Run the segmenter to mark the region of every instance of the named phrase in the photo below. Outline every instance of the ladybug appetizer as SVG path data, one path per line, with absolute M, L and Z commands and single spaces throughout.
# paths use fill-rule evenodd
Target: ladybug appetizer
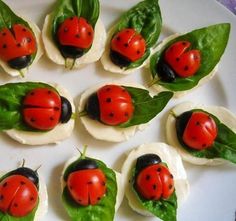
M 73 101 L 67 91 L 58 85 L 52 86 L 44 83 L 36 82 L 25 82 L 23 83 L 13 83 L 0 86 L 0 93 L 6 94 L 6 96 L 0 99 L 0 112 L 4 112 L 5 117 L 0 127 L 0 130 L 4 131 L 14 139 L 22 143 L 32 145 L 38 145 L 56 142 L 67 138 L 72 132 L 74 125 L 74 121 L 72 118 L 72 113 L 74 110 Z
M 78 158 L 73 158 L 68 161 L 65 166 L 63 173 L 62 179 L 63 189 L 62 198 L 64 206 L 69 215 L 72 220 L 93 220 L 93 217 L 96 217 L 96 220 L 105 220 L 112 221 L 115 213 L 119 207 L 122 201 L 124 193 L 123 192 L 123 186 L 120 178 L 120 174 L 107 167 L 104 163 L 96 159 L 85 157 L 85 152 Z
M 161 29 L 162 21 L 160 9 L 157 1 L 151 0 L 144 0 L 136 5 L 132 8 L 123 14 L 115 26 L 108 32 L 108 36 L 106 44 L 106 48 L 101 59 L 101 61 L 105 69 L 111 72 L 126 74 L 128 74 L 145 65 L 151 53 L 152 49 L 156 43 L 159 37 Z
M 159 112 L 161 112 L 173 95 L 172 92 L 163 92 L 153 97 L 149 95 L 149 92 L 140 85 L 134 84 L 123 84 L 121 85 L 113 83 L 113 84 L 98 85 L 87 90 L 81 95 L 79 106 L 79 115 L 83 124 L 89 133 L 97 139 L 115 142 L 123 141 L 134 135 L 137 130 L 142 130 L 146 127 L 147 123 L 153 119 Z
M 39 176 L 37 172 L 23 165 L 23 166 L 16 169 L 7 173 L 0 178 L 0 213 L 2 218 L 9 220 L 14 217 L 20 220 L 26 217 L 30 220 L 34 220 L 38 219 L 46 213 L 47 209 L 47 193 L 45 184 L 41 181 Z M 40 213 L 38 212 L 40 209 Z
M 230 24 L 222 23 L 224 24 L 218 24 L 198 29 L 180 36 L 176 35 L 171 36 L 163 40 L 156 49 L 157 52 L 152 55 L 150 59 L 150 68 L 152 80 L 150 84 L 159 91 L 166 90 L 174 91 L 176 97 L 183 95 L 192 89 L 199 86 L 212 78 L 217 70 L 217 66 L 222 56 L 227 45 L 230 31 Z
M 0 40 L 1 44 L 0 51 L 0 64 L 6 72 L 13 76 L 22 75 L 26 72 L 26 68 L 28 68 L 32 63 L 37 61 L 41 57 L 42 53 L 41 45 L 39 44 L 39 40 L 40 32 L 37 26 L 30 22 L 24 20 L 20 17 L 15 14 L 4 2 L 0 1 L 0 7 L 4 10 L 8 17 L 9 22 L 1 22 L 0 29 Z
M 125 182 L 125 194 L 132 209 L 143 215 L 151 216 L 155 216 L 164 221 L 171 220 L 176 220 L 178 205 L 186 199 L 189 191 L 189 187 L 185 170 L 183 166 L 182 161 L 176 150 L 174 148 L 163 143 L 152 143 L 143 145 L 131 151 L 124 163 L 122 169 L 122 175 Z
M 99 18 L 100 11 L 99 13 L 100 4 L 98 0 L 83 0 L 81 1 L 77 0 L 69 1 L 68 6 L 72 7 L 70 13 L 64 5 L 65 0 L 58 0 L 57 6 L 56 6 L 54 11 L 46 17 L 43 29 L 43 40 L 46 50 L 47 56 L 54 62 L 61 65 L 65 65 L 66 68 L 77 68 L 83 64 L 91 63 L 96 61 L 100 58 L 105 46 L 105 38 L 106 34 L 104 26 Z M 61 13 L 63 13 L 63 20 L 61 17 Z
M 187 102 L 174 107 L 167 120 L 166 128 L 167 138 L 169 143 L 177 148 L 183 159 L 191 163 L 201 165 L 205 164 L 214 165 L 221 163 L 223 163 L 225 159 L 236 164 L 236 160 L 234 157 L 234 141 L 236 138 L 235 130 L 236 132 L 236 117 L 226 109 L 222 107 L 217 107 L 215 106 L 209 107 L 198 105 L 188 102 Z

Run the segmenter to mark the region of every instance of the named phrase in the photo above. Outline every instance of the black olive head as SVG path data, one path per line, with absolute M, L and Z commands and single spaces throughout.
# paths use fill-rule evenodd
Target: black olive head
M 173 71 L 171 67 L 162 60 L 158 61 L 158 62 L 156 66 L 156 69 L 158 76 L 162 81 L 167 82 L 171 82 L 175 81 L 176 75 L 174 71 Z
M 72 107 L 70 102 L 65 97 L 61 96 L 61 113 L 60 122 L 62 123 L 66 123 L 71 119 L 72 111 Z
M 31 55 L 25 55 L 27 56 L 23 56 L 12 59 L 8 61 L 8 64 L 11 68 L 19 70 L 23 69 L 29 66 L 31 62 Z
M 74 171 L 89 169 L 97 169 L 98 167 L 98 166 L 95 160 L 87 158 L 86 158 L 84 159 L 83 159 L 77 162 L 74 166 Z
M 98 97 L 96 93 L 95 93 L 90 96 L 89 97 L 86 104 L 85 109 L 85 110 L 89 117 L 95 120 L 99 120 L 100 118 L 100 110 Z
M 137 158 L 136 165 L 136 171 L 137 173 L 141 171 L 143 169 L 151 165 L 157 164 L 161 163 L 161 159 L 158 155 L 154 154 L 147 154 L 143 155 Z
M 127 58 L 115 51 L 111 50 L 110 51 L 110 58 L 113 63 L 118 66 L 122 68 L 129 66 L 131 63 L 131 61 Z

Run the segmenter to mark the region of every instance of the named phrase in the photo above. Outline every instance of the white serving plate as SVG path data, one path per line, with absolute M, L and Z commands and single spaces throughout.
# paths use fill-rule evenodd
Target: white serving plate
M 49 211 L 42 221 L 48 221 L 69 220 L 62 206 L 60 199 L 60 177 L 65 161 L 73 155 L 78 153 L 77 149 L 86 144 L 89 146 L 88 154 L 102 160 L 108 165 L 119 171 L 124 161 L 127 151 L 143 143 L 165 141 L 164 126 L 168 110 L 180 102 L 189 100 L 201 103 L 224 106 L 236 113 L 235 87 L 236 81 L 235 67 L 236 51 L 235 43 L 236 35 L 236 17 L 220 5 L 214 0 L 159 0 L 163 16 L 163 29 L 161 38 L 177 32 L 187 32 L 193 29 L 221 22 L 230 22 L 232 26 L 229 44 L 220 64 L 218 73 L 213 80 L 184 97 L 179 99 L 175 99 L 170 102 L 164 111 L 155 118 L 149 127 L 144 132 L 139 132 L 127 142 L 116 144 L 96 140 L 89 135 L 78 119 L 72 137 L 57 145 L 51 145 L 32 147 L 22 145 L 12 140 L 4 134 L 0 133 L 0 160 L 1 164 L 0 170 L 10 170 L 15 168 L 22 159 L 26 159 L 26 165 L 35 168 L 42 164 L 40 171 L 45 177 L 48 186 L 49 204 Z M 185 163 L 191 187 L 190 195 L 187 201 L 178 210 L 178 221 L 235 221 L 236 199 L 236 165 L 225 165 L 214 167 L 203 167 L 191 165 Z M 55 82 L 59 83 L 70 91 L 78 104 L 79 95 L 90 86 L 102 82 L 114 80 L 135 81 L 143 84 L 147 84 L 147 70 L 142 69 L 133 74 L 126 76 L 109 73 L 103 70 L 100 62 L 87 66 L 80 70 L 66 71 L 61 67 L 54 64 L 44 56 L 30 71 L 24 79 L 10 77 L 1 70 L 0 84 L 17 81 L 36 81 Z M 36 1 L 26 0 L 6 0 L 5 2 L 25 17 L 29 17 L 42 28 L 44 17 L 51 11 L 55 0 L 40 0 Z M 101 11 L 102 19 L 108 29 L 112 24 L 126 9 L 139 2 L 132 0 L 121 0 L 117 1 L 101 0 Z M 155 218 L 142 217 L 134 212 L 128 207 L 126 198 L 114 219 L 118 221 L 126 221 L 137 220 L 154 221 Z

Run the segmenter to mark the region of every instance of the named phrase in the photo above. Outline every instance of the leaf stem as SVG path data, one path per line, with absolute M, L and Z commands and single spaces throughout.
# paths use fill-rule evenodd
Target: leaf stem
M 80 117 L 87 116 L 88 115 L 86 111 L 85 110 L 80 112 L 79 112 L 78 116 Z
M 176 120 L 177 116 L 173 111 L 172 109 L 170 112 L 170 113 Z
M 71 118 L 71 119 L 75 120 L 76 118 L 76 113 L 72 113 Z
M 21 70 L 19 70 L 19 73 L 22 78 L 26 77 L 24 76 L 24 72 Z
M 158 83 L 159 79 L 158 78 L 154 78 L 148 83 L 148 87 L 150 87 L 157 83 Z
M 81 157 L 81 158 L 85 158 L 87 149 L 88 147 L 88 145 L 84 145 L 83 151 Z

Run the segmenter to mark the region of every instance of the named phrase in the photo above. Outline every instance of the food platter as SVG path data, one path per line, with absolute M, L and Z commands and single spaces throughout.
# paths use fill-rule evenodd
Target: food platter
M 210 82 L 181 98 L 171 100 L 165 110 L 156 117 L 144 131 L 138 133 L 128 141 L 119 144 L 95 140 L 85 130 L 79 119 L 77 119 L 74 131 L 70 138 L 56 145 L 51 145 L 31 147 L 17 143 L 1 132 L 0 137 L 1 155 L 0 153 L 1 171 L 10 170 L 18 166 L 22 159 L 26 159 L 26 165 L 35 168 L 42 165 L 39 171 L 45 178 L 48 187 L 49 203 L 49 211 L 43 220 L 69 220 L 62 206 L 60 191 L 60 178 L 64 163 L 72 156 L 79 153 L 77 148 L 82 149 L 83 145 L 88 145 L 88 155 L 101 159 L 109 166 L 120 171 L 128 151 L 144 143 L 165 142 L 165 134 L 164 129 L 167 116 L 167 111 L 180 102 L 189 100 L 199 103 L 224 106 L 236 114 L 236 103 L 234 85 L 236 83 L 235 66 L 236 49 L 235 45 L 236 33 L 236 17 L 224 8 L 214 0 L 178 0 L 170 1 L 160 0 L 164 26 L 161 35 L 161 39 L 177 32 L 182 33 L 201 27 L 223 22 L 231 22 L 231 29 L 230 40 L 224 55 L 220 63 L 218 73 Z M 236 175 L 235 166 L 230 164 L 214 167 L 196 166 L 185 163 L 190 184 L 190 194 L 188 199 L 178 210 L 178 220 L 190 220 L 194 221 L 205 220 L 213 220 L 218 221 L 235 219 L 235 209 L 236 193 L 235 189 Z M 33 66 L 25 78 L 11 78 L 1 70 L 0 84 L 19 81 L 39 81 L 59 83 L 69 90 L 78 106 L 80 94 L 89 87 L 98 83 L 115 81 L 136 82 L 147 85 L 148 81 L 148 69 L 141 69 L 130 75 L 126 76 L 105 72 L 100 62 L 86 66 L 78 70 L 67 71 L 63 68 L 52 63 L 47 57 L 43 56 L 39 63 Z M 24 17 L 29 17 L 42 28 L 45 16 L 52 10 L 54 0 L 46 1 L 47 0 L 34 1 L 24 0 L 20 1 L 6 0 L 8 4 Z M 115 1 L 101 0 L 101 18 L 108 30 L 120 14 L 139 1 Z M 145 220 L 152 221 L 157 219 L 142 217 L 130 209 L 125 198 L 121 207 L 116 215 L 115 220 L 127 221 L 132 220 Z

